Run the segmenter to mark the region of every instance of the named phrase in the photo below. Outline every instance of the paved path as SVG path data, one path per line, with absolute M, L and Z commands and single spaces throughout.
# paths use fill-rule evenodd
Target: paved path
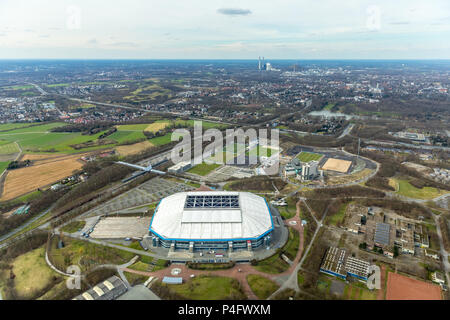
M 298 285 L 298 280 L 297 275 L 309 252 L 323 224 L 322 224 L 327 214 L 328 210 L 330 206 L 328 206 L 323 215 L 320 221 L 318 221 L 318 224 L 314 234 L 305 252 L 301 256 L 301 258 L 298 262 L 297 258 L 294 262 L 293 266 L 295 266 L 291 271 L 288 280 L 284 282 L 284 284 L 267 299 L 272 299 L 277 294 L 286 289 L 289 288 L 296 290 L 297 292 L 301 290 Z M 297 215 L 299 215 L 300 207 L 300 200 L 297 204 Z M 313 212 L 308 208 L 310 211 L 310 215 L 314 216 Z M 302 253 L 303 251 L 303 240 L 302 242 Z M 302 234 L 302 241 L 303 239 L 303 232 Z M 299 255 L 296 256 L 299 257 Z

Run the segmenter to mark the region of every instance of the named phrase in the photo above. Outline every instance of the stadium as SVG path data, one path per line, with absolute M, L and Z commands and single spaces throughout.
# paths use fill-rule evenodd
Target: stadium
M 270 245 L 271 236 L 274 226 L 270 209 L 265 199 L 259 196 L 246 192 L 232 192 L 212 191 L 204 192 L 198 191 L 196 192 L 182 192 L 167 197 L 162 200 L 156 209 L 150 224 L 149 234 L 152 240 L 152 245 L 156 247 L 194 251 L 221 249 L 230 251 L 242 249 L 253 250 Z

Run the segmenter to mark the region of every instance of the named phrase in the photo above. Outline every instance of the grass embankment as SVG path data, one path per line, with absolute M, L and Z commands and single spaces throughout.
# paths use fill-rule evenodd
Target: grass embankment
M 63 238 L 65 248 L 57 249 L 58 238 L 54 238 L 52 241 L 52 248 L 49 254 L 49 258 L 56 267 L 61 270 L 66 270 L 69 265 L 79 265 L 83 271 L 89 270 L 93 267 L 104 264 L 115 264 L 119 265 L 127 262 L 133 258 L 136 254 L 122 250 L 94 244 L 86 241 Z
M 283 252 L 290 260 L 294 260 L 297 254 L 299 247 L 299 240 L 300 242 L 299 232 L 294 229 L 289 228 L 289 237 L 287 242 L 283 248 L 273 255 L 267 258 L 256 263 L 255 268 L 259 271 L 271 274 L 281 273 L 289 269 L 289 264 L 280 257 Z
M 247 280 L 250 287 L 253 292 L 259 299 L 263 299 L 264 300 L 266 299 L 274 292 L 279 288 L 279 285 L 273 281 L 267 278 L 257 275 L 251 274 L 247 276 Z
M 86 225 L 86 221 L 73 221 L 61 228 L 62 233 L 63 232 L 70 233 L 74 233 L 81 229 Z

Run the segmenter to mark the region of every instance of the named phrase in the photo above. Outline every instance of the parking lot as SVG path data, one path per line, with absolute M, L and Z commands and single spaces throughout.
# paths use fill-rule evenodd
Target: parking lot
M 160 178 L 154 178 L 129 191 L 126 192 L 100 206 L 93 209 L 86 215 L 91 216 L 95 216 L 109 214 L 113 214 L 129 208 L 133 208 L 156 202 L 167 196 L 180 192 L 191 191 L 195 189 L 195 188 L 188 185 Z
M 90 235 L 91 238 L 98 239 L 121 239 L 137 237 L 143 237 L 148 233 L 151 217 L 108 217 L 100 220 L 94 228 L 94 231 Z

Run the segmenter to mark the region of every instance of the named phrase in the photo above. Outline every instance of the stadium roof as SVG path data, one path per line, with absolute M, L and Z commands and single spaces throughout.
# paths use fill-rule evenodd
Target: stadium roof
M 247 192 L 231 192 L 213 191 L 199 192 L 190 192 L 178 193 L 165 198 L 159 204 L 152 219 L 150 231 L 162 238 L 167 240 L 190 241 L 228 241 L 257 239 L 274 229 L 269 207 L 264 198 Z

